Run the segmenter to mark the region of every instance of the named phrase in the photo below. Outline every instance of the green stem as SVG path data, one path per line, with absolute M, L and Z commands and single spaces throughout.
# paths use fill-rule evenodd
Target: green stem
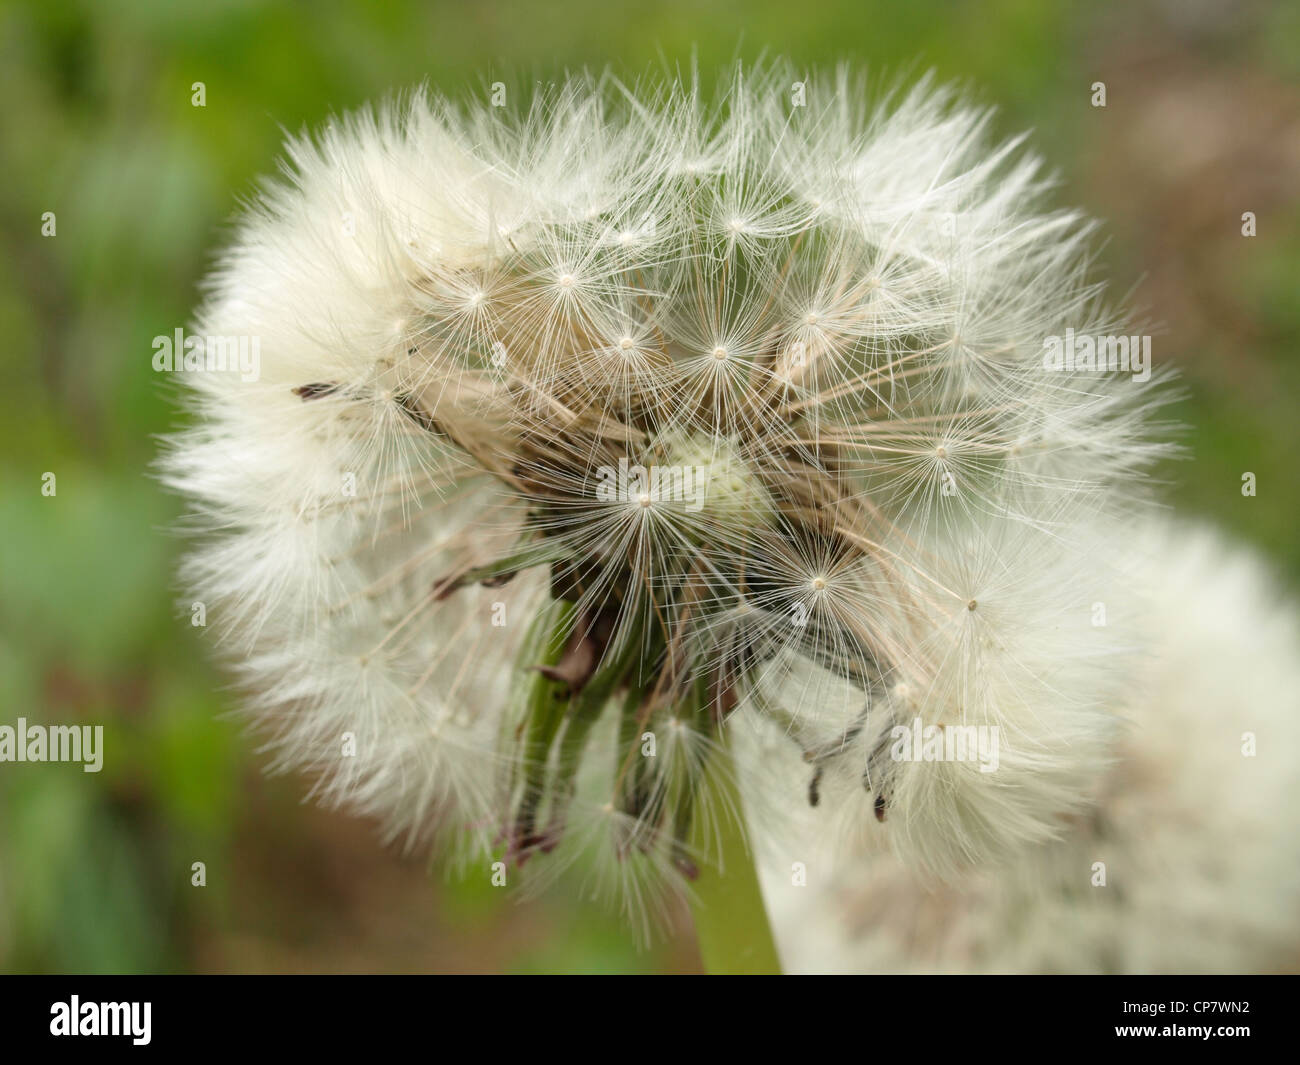
M 691 904 L 700 952 L 706 971 L 712 974 L 780 974 L 780 964 L 746 833 L 742 802 L 735 783 L 734 764 L 725 729 L 700 787 L 710 792 L 696 808 L 719 811 L 711 832 L 702 823 L 704 818 L 696 817 L 692 841 L 694 850 L 702 856 L 699 875 L 692 886 Z

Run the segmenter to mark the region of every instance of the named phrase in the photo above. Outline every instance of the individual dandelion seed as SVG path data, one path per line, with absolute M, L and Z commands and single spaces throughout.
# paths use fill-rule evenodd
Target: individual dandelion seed
M 384 818 L 391 832 L 413 838 L 448 818 L 519 867 L 597 843 L 636 894 L 660 876 L 694 876 L 736 811 L 722 783 L 739 786 L 758 829 L 809 802 L 847 832 L 886 832 L 903 854 L 940 873 L 1042 840 L 1084 801 L 1112 740 L 1124 634 L 1075 631 L 1087 608 L 1072 588 L 1125 546 L 1096 537 L 1100 513 L 1143 505 L 1140 471 L 1161 452 L 1146 431 L 1150 391 L 1114 375 L 1043 370 L 1044 335 L 1108 331 L 1116 320 L 1087 276 L 1089 226 L 1073 213 L 1047 210 L 1037 160 L 986 140 L 987 116 L 929 82 L 875 101 L 851 71 L 812 80 L 804 107 L 787 107 L 787 67 L 735 70 L 711 96 L 693 79 L 630 87 L 609 76 L 573 78 L 515 112 L 415 95 L 289 143 L 290 178 L 268 184 L 213 277 L 198 332 L 261 337 L 261 378 L 191 377 L 196 426 L 173 439 L 163 465 L 205 535 L 185 563 L 185 580 L 208 604 L 281 766 L 313 770 L 323 797 Z M 918 715 L 939 726 L 999 725 L 1007 745 L 998 774 L 889 759 L 890 730 Z M 804 756 L 808 778 L 796 788 L 768 786 L 762 752 L 731 738 L 773 729 Z

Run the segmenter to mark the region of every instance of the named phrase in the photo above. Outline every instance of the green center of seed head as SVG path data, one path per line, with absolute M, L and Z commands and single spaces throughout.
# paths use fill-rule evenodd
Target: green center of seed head
M 666 455 L 668 468 L 679 473 L 681 483 L 692 488 L 691 507 L 722 527 L 730 528 L 741 522 L 747 525 L 761 524 L 770 520 L 775 512 L 772 501 L 766 489 L 730 441 L 697 433 L 678 436 L 664 442 L 662 449 Z

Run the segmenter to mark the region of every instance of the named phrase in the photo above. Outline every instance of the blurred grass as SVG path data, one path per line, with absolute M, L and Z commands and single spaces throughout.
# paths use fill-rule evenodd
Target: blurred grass
M 366 825 L 299 805 L 301 781 L 263 781 L 256 753 L 222 714 L 228 697 L 171 590 L 177 543 L 166 531 L 179 509 L 149 478 L 156 436 L 178 421 L 172 395 L 150 370 L 151 337 L 184 326 L 225 224 L 258 175 L 272 168 L 283 131 L 425 80 L 451 93 L 588 64 L 635 74 L 697 55 L 703 68 L 772 51 L 811 67 L 849 58 L 883 72 L 936 70 L 1000 107 L 999 130 L 1036 129 L 1035 145 L 1062 172 L 1062 197 L 1109 221 L 1104 263 L 1122 289 L 1144 277 L 1137 295 L 1164 326 L 1155 353 L 1182 367 L 1189 397 L 1178 407 L 1191 457 L 1167 470 L 1173 503 L 1227 525 L 1265 549 L 1293 582 L 1300 570 L 1295 532 L 1300 258 L 1300 15 L 1294 3 L 1088 4 L 907 2 L 680 2 L 622 7 L 600 0 L 530 4 L 171 2 L 54 2 L 0 9 L 0 175 L 0 375 L 0 693 L 0 718 L 104 723 L 108 756 L 100 775 L 65 766 L 0 765 L 0 971 L 315 969 L 653 971 L 698 965 L 689 937 L 676 935 L 643 952 L 615 919 L 556 895 L 516 907 L 482 884 L 428 879 L 423 864 L 381 846 Z M 1238 234 L 1241 211 L 1258 212 L 1260 236 Z M 1087 105 L 1094 80 L 1108 82 L 1108 108 Z M 208 887 L 190 887 L 191 862 L 207 862 Z M 1240 474 L 1257 473 L 1259 497 L 1242 499 Z M 39 235 L 44 211 L 57 213 L 57 237 Z M 207 107 L 190 106 L 192 82 L 206 83 Z M 43 472 L 57 474 L 57 496 L 40 495 Z

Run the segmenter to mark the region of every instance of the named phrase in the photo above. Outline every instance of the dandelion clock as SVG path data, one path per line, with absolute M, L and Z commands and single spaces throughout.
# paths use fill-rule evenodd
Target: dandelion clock
M 1088 804 L 1119 737 L 1142 614 L 1124 579 L 1122 524 L 1148 507 L 1142 473 L 1163 451 L 1149 430 L 1161 374 L 1103 359 L 1104 342 L 1135 331 L 1093 276 L 1088 221 L 1053 205 L 1037 159 L 989 134 L 989 115 L 930 82 L 883 92 L 848 70 L 803 78 L 779 64 L 731 71 L 707 91 L 694 75 L 629 84 L 603 75 L 462 104 L 421 91 L 291 140 L 280 176 L 259 190 L 209 280 L 195 335 L 257 338 L 258 373 L 185 375 L 192 425 L 168 441 L 164 476 L 191 503 L 184 585 L 199 600 L 276 768 L 304 771 L 320 799 L 381 820 L 391 835 L 418 846 L 439 830 L 458 840 L 463 873 L 532 889 L 555 878 L 614 901 L 641 927 L 677 892 L 692 902 L 706 965 L 730 971 L 777 967 L 750 856 L 761 848 L 791 866 L 790 826 L 814 821 L 831 857 L 870 836 L 934 882 L 1006 862 L 1058 835 Z M 1062 338 L 1100 338 L 1092 359 L 1062 359 Z

